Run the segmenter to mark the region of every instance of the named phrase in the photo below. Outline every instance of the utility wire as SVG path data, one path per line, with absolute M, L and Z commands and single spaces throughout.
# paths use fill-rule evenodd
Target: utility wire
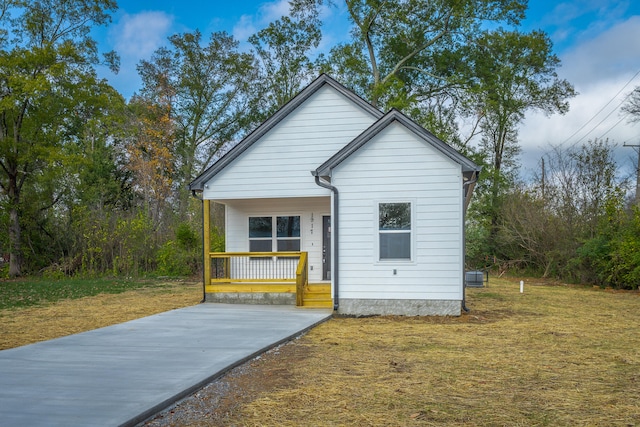
M 592 117 L 570 136 L 563 141 L 560 145 L 563 145 L 569 141 L 594 120 L 610 103 L 614 101 L 617 96 L 640 74 L 640 69 L 634 75 L 614 96 L 596 113 Z M 579 142 L 592 132 L 600 123 L 590 131 L 583 137 L 579 140 L 574 143 L 573 146 Z M 626 99 L 629 95 L 626 96 L 620 104 Z M 616 109 L 620 106 L 621 105 L 617 105 Z
M 574 142 L 571 146 L 573 147 L 583 140 L 594 131 L 616 111 L 627 99 L 630 95 L 632 93 L 629 93 L 622 99 L 616 107 L 612 110 L 598 123 L 588 132 L 583 136 L 579 139 Z M 620 93 L 619 91 L 618 94 Z
M 619 125 L 622 121 L 626 119 L 628 115 L 628 113 L 627 113 L 616 123 L 612 126 L 598 138 L 602 139 L 605 136 L 612 130 Z

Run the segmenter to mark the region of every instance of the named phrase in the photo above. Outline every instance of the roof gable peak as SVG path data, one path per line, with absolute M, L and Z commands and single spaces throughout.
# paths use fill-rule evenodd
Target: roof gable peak
M 203 191 L 205 183 L 207 182 L 228 165 L 279 123 L 325 85 L 329 86 L 344 96 L 362 109 L 370 114 L 377 119 L 383 116 L 382 112 L 331 77 L 327 74 L 323 73 L 290 100 L 275 113 L 252 131 L 244 138 L 189 184 L 189 189 L 193 191 Z
M 312 174 L 316 176 L 330 176 L 331 170 L 337 166 L 345 160 L 391 124 L 397 122 L 432 146 L 443 154 L 462 166 L 463 172 L 479 172 L 481 168 L 472 161 L 441 140 L 397 109 L 393 107 L 377 121 L 362 133 L 316 169 Z

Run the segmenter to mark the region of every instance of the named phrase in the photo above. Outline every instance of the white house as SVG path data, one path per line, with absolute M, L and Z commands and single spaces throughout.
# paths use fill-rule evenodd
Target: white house
M 312 287 L 324 285 L 330 304 L 338 313 L 350 315 L 396 314 L 401 315 L 459 315 L 464 305 L 464 216 L 480 167 L 395 109 L 384 114 L 328 76 L 323 74 L 191 183 L 189 188 L 205 202 L 205 235 L 208 235 L 208 205 L 211 200 L 225 205 L 226 253 L 210 253 L 205 238 L 205 294 L 208 301 L 306 304 L 314 298 Z

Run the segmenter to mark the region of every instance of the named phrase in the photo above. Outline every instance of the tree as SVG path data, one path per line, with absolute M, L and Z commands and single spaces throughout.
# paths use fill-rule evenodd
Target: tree
M 640 86 L 636 86 L 632 92 L 628 94 L 627 100 L 621 108 L 621 111 L 629 115 L 629 121 L 633 123 L 640 122 Z
M 527 268 L 532 272 L 539 273 L 544 277 L 559 273 L 558 268 L 562 263 L 567 261 L 566 246 L 571 237 L 560 216 L 556 215 L 548 209 L 544 201 L 536 192 L 529 189 L 517 186 L 510 190 L 501 207 L 501 219 L 497 235 L 497 242 L 500 249 L 500 254 L 504 256 L 502 269 L 511 266 L 522 268 Z
M 459 59 L 459 49 L 472 43 L 482 24 L 504 22 L 515 25 L 523 18 L 526 7 L 526 0 L 437 0 L 388 1 L 384 0 L 345 0 L 352 24 L 352 42 L 335 46 L 325 67 L 332 70 L 347 82 L 357 84 L 355 88 L 376 106 L 387 108 L 396 107 L 405 110 L 410 106 L 433 97 L 449 89 L 461 85 L 455 69 Z
M 253 113 L 257 100 L 252 96 L 258 77 L 254 56 L 238 51 L 238 42 L 224 32 L 212 33 L 208 43 L 203 46 L 200 31 L 170 36 L 171 49 L 163 48 L 156 51 L 150 61 L 142 61 L 137 68 L 144 84 L 140 96 L 149 102 L 161 105 L 168 109 L 172 123 L 175 170 L 174 182 L 178 195 L 179 213 L 184 216 L 188 203 L 187 184 L 207 167 L 215 157 L 221 155 L 219 150 L 236 140 L 256 117 Z
M 138 97 L 134 97 L 130 104 L 133 114 L 133 134 L 128 136 L 128 142 L 125 148 L 127 155 L 127 168 L 133 176 L 133 189 L 138 192 L 143 202 L 146 216 L 150 218 L 155 228 L 160 228 L 166 214 L 167 206 L 172 198 L 174 169 L 174 125 L 171 121 L 171 105 L 165 105 L 151 104 Z
M 572 147 L 564 149 L 556 146 L 547 157 L 548 171 L 545 186 L 546 205 L 562 218 L 566 228 L 571 228 L 574 240 L 592 238 L 597 234 L 602 216 L 606 213 L 606 207 L 612 204 L 621 206 L 626 182 L 619 180 L 616 176 L 617 167 L 613 155 L 614 145 L 605 140 L 593 140 L 580 147 Z
M 613 156 L 613 146 L 606 141 L 596 140 L 579 147 L 554 147 L 545 155 L 547 171 L 544 186 L 544 195 L 541 190 L 542 183 L 523 188 L 516 187 L 508 192 L 501 207 L 496 243 L 504 263 L 527 268 L 546 277 L 552 275 L 568 280 L 578 280 L 584 283 L 611 283 L 613 275 L 612 259 L 619 237 L 623 241 L 627 240 L 628 234 L 619 234 L 624 228 L 623 200 L 625 183 L 616 177 L 616 166 Z M 630 266 L 635 253 L 629 258 L 620 257 Z
M 621 111 L 629 116 L 628 122 L 632 123 L 636 123 L 640 122 L 640 86 L 638 86 L 630 93 L 624 105 L 622 106 Z M 640 148 L 636 145 L 632 145 L 638 153 L 636 173 L 636 188 L 635 201 L 637 206 L 640 207 Z
M 569 110 L 568 98 L 575 96 L 575 91 L 568 81 L 558 78 L 556 71 L 560 61 L 552 52 L 552 45 L 545 33 L 537 31 L 528 34 L 500 29 L 493 31 L 486 31 L 477 39 L 475 44 L 466 48 L 467 79 L 471 82 L 468 89 L 469 96 L 467 109 L 477 114 L 482 134 L 481 149 L 489 163 L 483 178 L 488 181 L 485 187 L 489 193 L 484 214 L 490 218 L 489 245 L 494 245 L 498 230 L 499 214 L 502 197 L 513 182 L 513 175 L 517 166 L 516 158 L 520 150 L 518 143 L 518 127 L 528 111 L 537 110 L 548 114 L 557 113 L 563 114 Z
M 262 70 L 265 98 L 267 105 L 264 112 L 268 117 L 297 94 L 305 84 L 309 82 L 314 66 L 308 55 L 311 49 L 318 47 L 321 39 L 320 22 L 315 15 L 296 19 L 284 16 L 249 38 L 249 42 L 252 44 L 258 55 Z
M 108 12 L 117 9 L 114 0 L 70 0 L 63 2 L 53 0 L 17 1 L 4 3 L 0 17 L 1 33 L 0 68 L 0 187 L 5 198 L 8 212 L 8 236 L 10 259 L 9 274 L 16 277 L 22 273 L 22 221 L 25 210 L 22 191 L 49 171 L 48 167 L 62 161 L 62 146 L 72 137 L 70 123 L 73 116 L 73 108 L 78 99 L 91 102 L 82 96 L 82 92 L 98 84 L 93 66 L 100 62 L 96 43 L 89 34 L 92 25 L 105 25 L 111 20 Z M 117 57 L 113 52 L 105 55 L 104 62 L 117 70 Z M 8 12 L 14 13 L 16 18 L 9 18 Z

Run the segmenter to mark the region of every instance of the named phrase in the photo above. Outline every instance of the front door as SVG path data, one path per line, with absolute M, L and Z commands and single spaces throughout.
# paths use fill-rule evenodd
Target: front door
M 323 269 L 322 274 L 323 280 L 331 280 L 331 216 L 322 216 L 323 232 Z

